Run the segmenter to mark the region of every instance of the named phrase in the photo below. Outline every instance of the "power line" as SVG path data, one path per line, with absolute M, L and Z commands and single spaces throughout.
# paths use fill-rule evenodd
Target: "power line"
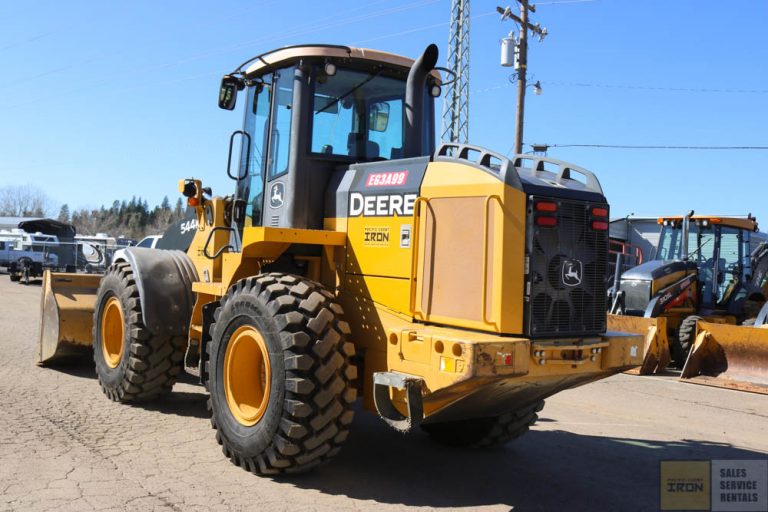
M 294 38 L 362 22 L 375 18 L 381 17 L 438 3 L 441 0 L 417 0 L 412 2 L 340 19 L 332 16 L 321 18 L 299 26 L 292 31 L 286 31 L 270 34 L 256 39 L 211 49 L 199 53 L 188 55 L 170 62 L 155 64 L 139 69 L 131 71 L 130 75 L 134 77 L 150 73 L 156 73 L 163 70 L 176 67 L 208 57 L 229 53 L 256 45 L 262 45 L 290 38 Z M 51 97 L 41 97 L 9 105 L 3 108 L 10 109 L 20 108 L 32 104 L 50 101 Z M 113 83 L 114 78 L 111 76 L 89 83 L 90 88 Z M 54 96 L 58 100 L 68 95 L 80 92 L 84 87 L 78 86 Z M 371 6 L 386 3 L 386 0 L 378 0 L 348 11 L 350 13 L 360 11 Z M 62 71 L 72 66 L 65 67 L 42 73 L 46 75 Z M 120 92 L 116 89 L 109 89 L 109 93 Z
M 677 87 L 649 86 L 625 84 L 608 84 L 592 83 L 570 82 L 559 82 L 541 81 L 542 85 L 550 86 L 569 87 L 576 87 L 589 88 L 587 87 L 618 89 L 659 91 L 682 92 L 716 93 L 729 94 L 768 94 L 768 89 L 731 89 L 709 88 L 691 88 Z M 475 94 L 510 87 L 513 83 L 506 83 L 474 91 Z
M 546 144 L 550 148 L 558 147 L 563 148 L 597 148 L 620 149 L 671 149 L 694 150 L 768 150 L 768 146 L 701 146 L 683 145 L 679 146 L 673 145 L 630 145 L 608 144 Z

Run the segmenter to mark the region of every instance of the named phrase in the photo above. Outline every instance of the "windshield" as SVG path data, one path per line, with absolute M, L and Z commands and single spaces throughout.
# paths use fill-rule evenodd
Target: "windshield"
M 365 160 L 392 159 L 401 157 L 403 145 L 403 107 L 405 91 L 405 81 L 379 75 L 379 71 L 366 72 L 349 69 L 339 69 L 334 76 L 323 76 L 317 79 L 314 98 L 311 152 L 326 155 L 346 156 Z
M 689 229 L 688 246 L 689 260 L 697 265 L 701 284 L 702 300 L 704 304 L 713 304 L 728 298 L 728 288 L 740 281 L 744 270 L 744 259 L 748 260 L 749 234 L 740 229 L 712 224 L 705 226 L 692 222 Z M 679 260 L 683 258 L 682 239 L 682 224 L 663 226 L 660 237 L 657 260 Z

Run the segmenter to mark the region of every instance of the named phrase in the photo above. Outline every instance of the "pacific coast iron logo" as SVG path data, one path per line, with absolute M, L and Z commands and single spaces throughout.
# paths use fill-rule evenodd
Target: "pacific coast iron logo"
M 561 280 L 564 285 L 572 287 L 580 285 L 582 281 L 583 271 L 582 262 L 576 259 L 565 259 L 562 265 Z

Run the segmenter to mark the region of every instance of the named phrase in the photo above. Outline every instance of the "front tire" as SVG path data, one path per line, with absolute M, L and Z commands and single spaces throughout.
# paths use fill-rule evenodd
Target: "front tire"
M 333 300 L 334 296 L 317 283 L 289 274 L 269 273 L 240 281 L 229 290 L 214 315 L 215 321 L 211 327 L 212 339 L 207 345 L 211 422 L 224 453 L 235 464 L 256 474 L 302 473 L 336 455 L 347 436 L 354 415 L 351 406 L 357 394 L 351 383 L 358 375 L 350 359 L 354 354 L 354 346 L 345 340 L 350 328 L 341 318 L 342 308 Z
M 128 263 L 121 262 L 111 265 L 101 281 L 97 295 L 93 326 L 93 338 L 94 360 L 99 383 L 103 391 L 111 400 L 121 402 L 137 402 L 150 400 L 171 391 L 178 375 L 183 369 L 183 361 L 186 339 L 176 336 L 154 335 L 143 325 L 139 294 L 131 267 Z
M 504 445 L 526 433 L 538 418 L 536 413 L 542 410 L 545 402 L 541 400 L 535 404 L 518 411 L 507 413 L 496 417 L 478 418 L 448 422 L 423 424 L 421 427 L 436 441 L 451 446 L 477 448 L 486 448 Z
M 695 315 L 691 315 L 682 320 L 678 330 L 677 337 L 672 339 L 670 350 L 673 361 L 675 365 L 678 369 L 682 369 L 685 363 L 691 348 L 695 340 L 696 332 L 696 327 L 697 321 L 702 320 L 702 317 Z

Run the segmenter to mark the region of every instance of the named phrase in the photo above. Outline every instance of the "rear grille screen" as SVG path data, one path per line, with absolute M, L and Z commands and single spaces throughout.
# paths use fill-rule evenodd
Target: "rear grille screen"
M 528 269 L 526 291 L 525 321 L 528 335 L 532 337 L 553 336 L 577 336 L 604 333 L 606 328 L 606 287 L 608 248 L 608 230 L 593 230 L 594 218 L 590 211 L 595 207 L 608 209 L 608 205 L 556 199 L 557 211 L 551 214 L 557 217 L 556 227 L 537 226 L 535 219 L 538 214 L 533 207 L 537 200 L 555 202 L 552 198 L 531 197 L 528 210 L 526 252 L 528 259 Z

